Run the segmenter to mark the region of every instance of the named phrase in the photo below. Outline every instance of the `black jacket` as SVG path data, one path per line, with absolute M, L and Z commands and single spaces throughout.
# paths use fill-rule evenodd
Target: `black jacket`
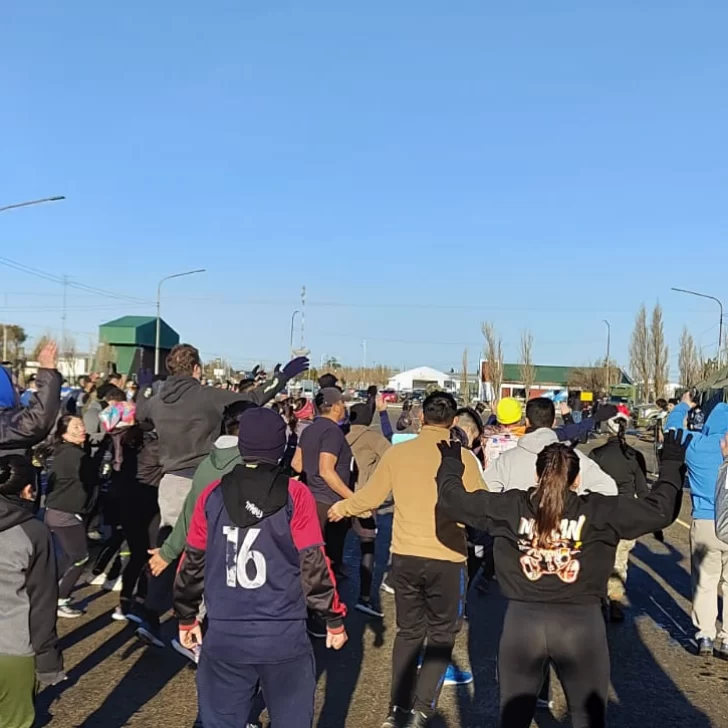
M 60 407 L 60 394 L 62 379 L 58 370 L 39 369 L 36 378 L 37 392 L 33 393 L 27 406 L 0 410 L 0 455 L 17 454 L 25 455 L 30 448 L 44 440 L 54 427 Z
M 37 674 L 43 684 L 54 684 L 63 677 L 63 664 L 56 633 L 56 618 L 58 589 L 55 558 L 50 530 L 34 516 L 32 505 L 18 497 L 0 496 L 0 605 L 0 655 L 22 656 L 35 654 Z
M 98 481 L 99 461 L 91 457 L 86 448 L 67 442 L 63 442 L 54 449 L 53 460 L 51 466 L 45 507 L 73 514 L 84 514 L 92 504 L 96 485 Z
M 640 500 L 630 496 L 577 495 L 570 490 L 567 494 L 558 539 L 547 549 L 537 547 L 534 528 L 537 507 L 533 500 L 533 491 L 512 490 L 501 494 L 482 491 L 467 493 L 462 484 L 463 463 L 456 459 L 445 457 L 437 475 L 439 516 L 491 533 L 495 538 L 494 554 L 498 581 L 506 598 L 530 602 L 582 604 L 599 602 L 606 594 L 607 582 L 613 568 L 617 543 L 622 539 L 631 539 L 668 527 L 676 518 L 682 484 L 681 466 L 673 461 L 663 463 L 658 481 L 649 494 Z
M 595 461 L 603 471 L 612 477 L 617 484 L 619 495 L 627 495 L 633 497 L 645 497 L 649 492 L 646 477 L 646 462 L 644 456 L 634 448 L 626 445 L 623 451 L 617 436 L 609 439 L 607 443 L 593 450 L 590 454 L 591 459 Z
M 175 375 L 166 380 L 158 395 L 137 402 L 137 421 L 141 423 L 149 422 L 154 426 L 159 438 L 159 459 L 164 474 L 190 471 L 191 478 L 194 470 L 210 452 L 217 437 L 221 434 L 223 411 L 229 404 L 246 399 L 260 405 L 265 404 L 286 386 L 286 379 L 279 375 L 253 390 L 243 394 L 204 386 L 196 379 L 190 376 L 179 376 Z

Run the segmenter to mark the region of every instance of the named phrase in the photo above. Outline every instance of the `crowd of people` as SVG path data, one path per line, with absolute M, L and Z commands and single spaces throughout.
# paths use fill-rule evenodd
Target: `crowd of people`
M 606 623 L 623 621 L 629 554 L 638 537 L 667 528 L 677 516 L 685 477 L 694 503 L 691 536 L 694 620 L 698 655 L 728 659 L 728 628 L 717 633 L 719 590 L 728 611 L 728 547 L 716 531 L 716 486 L 728 471 L 728 404 L 714 407 L 700 432 L 691 427 L 698 399 L 690 392 L 665 415 L 660 437 L 660 474 L 650 488 L 645 458 L 627 442 L 628 417 L 609 404 L 577 417 L 562 405 L 563 426 L 550 399 L 501 399 L 487 420 L 482 410 L 459 406 L 451 393 L 433 392 L 422 402 L 405 406 L 393 428 L 386 404 L 371 386 L 365 402 L 351 405 L 333 373 L 322 376 L 314 400 L 287 398 L 287 385 L 309 368 L 305 357 L 225 387 L 204 386 L 200 354 L 192 345 L 176 345 L 166 359 L 167 378 L 156 382 L 142 371 L 133 382 L 116 373 L 82 378 L 76 391 L 63 391 L 53 343 L 41 351 L 39 372 L 21 394 L 8 371 L 0 367 L 0 573 L 4 573 L 0 617 L 0 726 L 32 728 L 35 692 L 66 679 L 56 632 L 57 619 L 81 619 L 85 609 L 73 596 L 84 579 L 120 595 L 112 619 L 133 624 L 138 638 L 154 649 L 168 647 L 162 617 L 172 608 L 178 628 L 168 644 L 197 666 L 198 727 L 227 728 L 257 725 L 263 703 L 275 728 L 311 728 L 317 674 L 311 639 L 322 639 L 331 650 L 345 649 L 347 608 L 339 594 L 339 582 L 347 577 L 343 548 L 350 528 L 359 542 L 358 596 L 353 608 L 375 621 L 384 617 L 374 579 L 380 510 L 393 509 L 390 556 L 382 589 L 395 596 L 396 621 L 389 709 L 381 728 L 420 728 L 430 723 L 445 685 L 470 682 L 472 675 L 451 665 L 452 651 L 467 611 L 469 589 L 489 590 L 494 579 L 508 601 L 498 656 L 501 726 L 528 728 L 537 709 L 550 707 L 551 665 L 563 684 L 574 728 L 606 726 L 609 662 Z M 608 438 L 588 456 L 573 446 L 599 425 Z

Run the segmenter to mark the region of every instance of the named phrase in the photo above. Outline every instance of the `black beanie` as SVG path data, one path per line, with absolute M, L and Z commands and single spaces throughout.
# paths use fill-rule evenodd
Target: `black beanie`
M 370 426 L 373 419 L 373 415 L 372 408 L 366 404 L 356 404 L 351 407 L 350 410 L 349 420 L 352 425 L 359 425 Z
M 246 411 L 240 416 L 239 427 L 238 445 L 241 455 L 245 461 L 261 461 L 275 464 L 279 462 L 284 455 L 287 441 L 286 424 L 279 414 L 268 408 L 258 407 Z

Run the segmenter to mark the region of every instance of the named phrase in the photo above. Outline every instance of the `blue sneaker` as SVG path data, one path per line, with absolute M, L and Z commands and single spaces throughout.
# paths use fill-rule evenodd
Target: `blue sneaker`
M 464 670 L 461 670 L 450 663 L 446 671 L 444 681 L 444 686 L 451 686 L 466 685 L 473 682 L 473 677 L 472 673 Z

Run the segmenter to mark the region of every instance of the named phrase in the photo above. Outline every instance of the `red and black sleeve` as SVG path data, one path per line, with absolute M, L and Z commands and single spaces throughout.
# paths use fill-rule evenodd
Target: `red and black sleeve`
M 180 629 L 190 629 L 196 625 L 198 612 L 202 599 L 204 584 L 205 561 L 207 542 L 207 528 L 206 505 L 210 493 L 220 484 L 217 480 L 205 489 L 196 502 L 188 533 L 187 542 L 175 578 L 173 598 L 175 615 L 179 622 Z
M 289 489 L 293 502 L 293 516 L 291 522 L 291 532 L 300 556 L 301 576 L 302 584 L 308 607 L 326 621 L 328 630 L 334 633 L 343 630 L 343 620 L 346 615 L 346 607 L 339 597 L 335 578 L 329 561 L 324 552 L 324 542 L 316 510 L 316 503 L 309 489 L 299 481 L 290 480 Z

